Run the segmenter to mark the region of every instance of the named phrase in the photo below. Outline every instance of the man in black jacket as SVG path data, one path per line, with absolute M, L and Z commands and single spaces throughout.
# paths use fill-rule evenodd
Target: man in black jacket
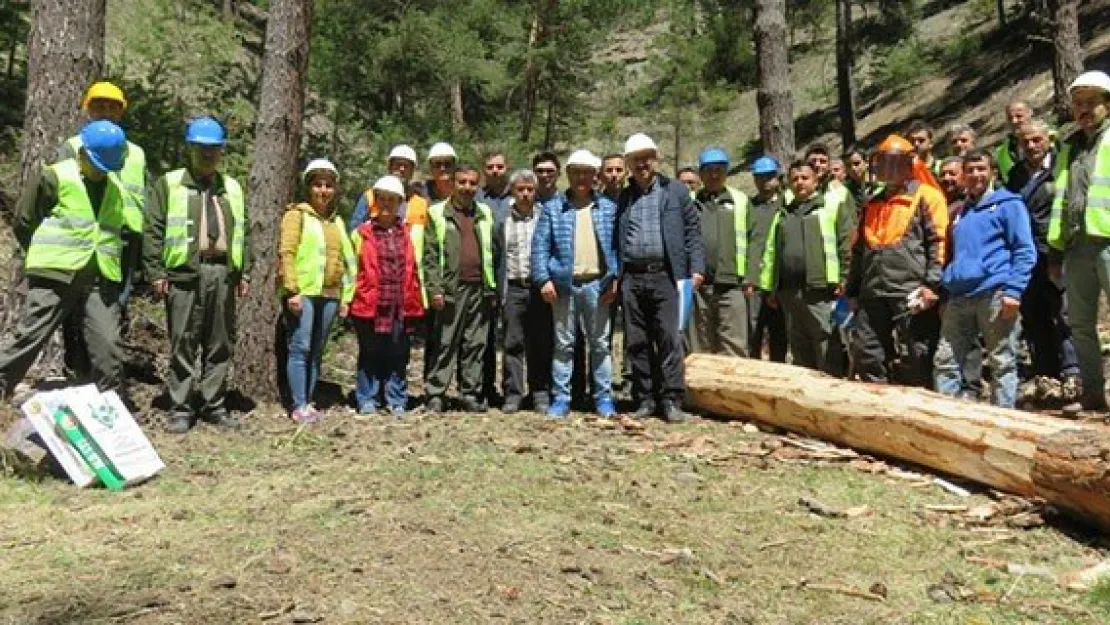
M 659 151 L 651 138 L 643 134 L 634 134 L 625 143 L 625 158 L 632 182 L 620 194 L 614 244 L 621 264 L 621 294 L 625 318 L 627 359 L 631 370 L 633 397 L 640 404 L 634 416 L 640 419 L 654 414 L 659 406 L 666 421 L 677 422 L 686 419 L 681 407 L 685 392 L 682 333 L 679 324 L 679 293 L 676 280 L 690 279 L 695 290 L 704 281 L 705 257 L 697 209 L 692 201 L 687 187 L 658 173 Z
M 1030 282 L 1022 296 L 1021 309 L 1023 330 L 1031 351 L 1037 400 L 1041 402 L 1054 396 L 1055 379 L 1062 382 L 1060 397 L 1066 413 L 1078 412 L 1081 408 L 1079 401 L 1082 391 L 1078 360 L 1067 319 L 1062 285 L 1052 280 L 1048 269 L 1051 264 L 1062 264 L 1062 259 L 1047 243 L 1048 226 L 1054 195 L 1054 158 L 1051 128 L 1040 119 L 1023 123 L 1019 130 L 1023 160 L 1015 164 L 1010 171 L 1007 188 L 1021 195 L 1029 211 L 1038 257 Z

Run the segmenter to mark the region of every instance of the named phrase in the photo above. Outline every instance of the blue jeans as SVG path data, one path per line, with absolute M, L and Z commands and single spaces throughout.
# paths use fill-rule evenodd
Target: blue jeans
M 611 400 L 612 364 L 609 342 L 610 324 L 610 306 L 600 303 L 601 279 L 581 284 L 576 284 L 568 289 L 560 287 L 558 297 L 553 307 L 555 338 L 552 373 L 553 377 L 553 395 L 555 400 L 570 401 L 570 389 L 573 367 L 576 327 L 580 326 L 588 347 L 588 359 L 592 373 L 595 404 L 604 400 Z
M 963 376 L 968 355 L 979 350 L 978 338 L 981 333 L 985 340 L 993 379 L 991 393 L 993 405 L 1012 409 L 1016 404 L 1018 382 L 1016 348 L 1020 327 L 1018 316 L 1004 320 L 1000 314 L 1002 291 L 995 292 L 971 298 L 958 298 L 948 302 L 942 314 L 941 338 L 934 360 L 934 372 L 936 391 L 954 397 L 967 385 Z
M 1065 255 L 1066 295 L 1069 324 L 1073 337 L 1084 393 L 1103 402 L 1105 381 L 1103 373 L 1101 349 L 1097 329 L 1097 318 L 1100 298 L 1104 294 L 1110 297 L 1110 245 L 1104 242 L 1096 242 L 1081 236 L 1070 246 Z
M 354 323 L 359 343 L 358 366 L 356 382 L 356 399 L 359 409 L 368 408 L 375 411 L 380 405 L 379 396 L 384 392 L 385 404 L 390 408 L 405 409 L 408 399 L 406 375 L 410 352 L 409 338 L 402 320 L 395 321 L 392 333 L 375 333 L 373 320 L 355 318 Z
M 301 296 L 302 311 L 298 317 L 287 311 L 288 351 L 286 373 L 291 396 L 293 410 L 307 406 L 312 395 L 319 377 L 324 347 L 339 307 L 338 299 Z

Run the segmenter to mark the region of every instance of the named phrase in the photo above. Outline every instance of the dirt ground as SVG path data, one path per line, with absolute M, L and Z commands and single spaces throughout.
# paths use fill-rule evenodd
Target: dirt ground
M 1079 593 L 1065 590 L 1052 575 L 1083 569 L 1106 558 L 1110 543 L 1037 507 L 979 490 L 964 498 L 931 484 L 931 477 L 738 424 L 697 419 L 683 426 L 576 418 L 556 425 L 533 414 L 420 416 L 397 422 L 385 416 L 359 422 L 347 408 L 335 406 L 320 425 L 300 431 L 272 405 L 247 414 L 243 432 L 225 433 L 204 425 L 182 438 L 149 431 L 168 467 L 161 477 L 121 494 L 77 489 L 61 480 L 0 476 L 0 623 L 625 623 L 1105 623 L 1110 616 L 1110 586 Z M 990 521 L 972 518 L 984 508 L 996 511 Z

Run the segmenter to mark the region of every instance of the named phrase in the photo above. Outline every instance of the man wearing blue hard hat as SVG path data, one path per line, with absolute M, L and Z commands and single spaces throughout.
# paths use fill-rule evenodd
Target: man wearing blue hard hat
M 694 195 L 700 214 L 701 235 L 706 255 L 705 279 L 701 287 L 695 291 L 693 324 L 690 333 L 692 351 L 746 357 L 749 353 L 749 322 L 747 300 L 742 286 L 747 272 L 750 225 L 748 196 L 727 184 L 730 156 L 723 148 L 711 147 L 703 150 L 699 157 L 699 175 L 703 187 Z
M 130 225 L 126 216 L 125 191 L 110 173 L 122 170 L 128 145 L 122 128 L 109 121 L 97 121 L 88 124 L 80 131 L 82 146 L 75 157 L 47 166 L 25 187 L 12 228 L 24 252 L 28 289 L 24 311 L 11 341 L 0 350 L 0 395 L 7 396 L 22 379 L 61 322 L 71 314 L 83 315 L 83 330 L 95 382 L 103 391 L 119 386 L 122 353 L 119 339 L 122 237 Z
M 787 201 L 788 191 L 783 190 L 781 165 L 773 156 L 764 155 L 757 158 L 752 164 L 751 170 L 757 191 L 756 195 L 751 198 L 749 219 L 750 225 L 747 264 L 744 282 L 749 308 L 749 319 L 755 320 L 749 336 L 749 352 L 753 358 L 762 358 L 765 336 L 770 359 L 777 362 L 785 362 L 788 346 L 784 313 L 774 297 L 756 289 L 761 270 L 762 256 L 774 217 Z
M 235 298 L 247 296 L 252 259 L 244 192 L 239 182 L 219 171 L 226 139 L 225 127 L 213 117 L 201 117 L 187 124 L 186 136 L 188 166 L 165 174 L 153 185 L 146 208 L 143 266 L 157 296 L 166 297 L 168 328 L 171 346 L 171 364 L 166 384 L 172 407 L 167 429 L 170 433 L 186 433 L 198 416 L 219 427 L 232 428 L 239 426 L 224 404 L 232 355 L 236 308 Z M 202 402 L 198 411 L 192 401 L 193 390 L 198 390 Z M 199 369 L 196 364 L 198 353 L 202 356 Z

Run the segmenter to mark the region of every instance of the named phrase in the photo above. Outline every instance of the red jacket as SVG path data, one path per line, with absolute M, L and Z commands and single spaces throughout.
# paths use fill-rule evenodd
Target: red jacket
M 354 294 L 350 309 L 350 315 L 362 319 L 372 319 L 376 316 L 379 293 L 380 269 L 375 239 L 372 233 L 373 221 L 368 221 L 355 230 L 356 242 L 358 249 L 358 267 Z M 418 277 L 415 254 L 411 243 L 410 226 L 403 223 L 406 240 L 410 243 L 404 247 L 404 275 L 402 285 L 402 313 L 405 318 L 418 318 L 424 316 L 424 311 L 421 289 Z

